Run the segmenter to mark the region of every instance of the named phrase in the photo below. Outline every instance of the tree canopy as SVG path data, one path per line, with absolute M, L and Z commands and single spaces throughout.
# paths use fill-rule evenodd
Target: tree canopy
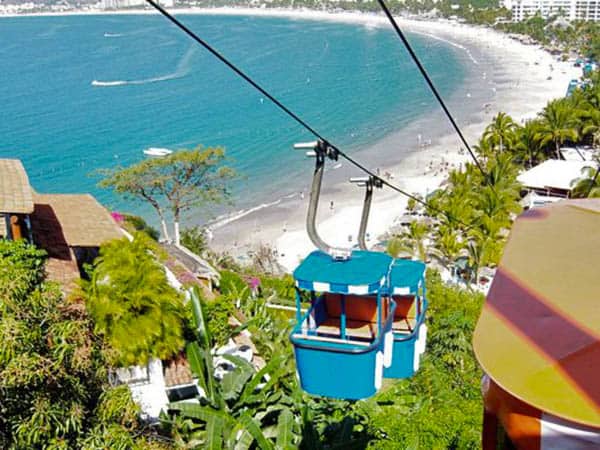
M 111 188 L 117 193 L 126 197 L 148 202 L 157 213 L 161 222 L 162 234 L 169 240 L 165 211 L 169 210 L 173 217 L 175 242 L 179 244 L 180 238 L 179 227 L 182 214 L 189 210 L 221 202 L 230 197 L 228 183 L 235 175 L 234 169 L 222 164 L 225 160 L 225 150 L 219 147 L 211 148 L 196 147 L 192 150 L 178 150 L 164 157 L 144 160 L 125 168 L 119 167 L 113 170 L 105 170 L 101 172 L 105 177 L 99 186 Z
M 0 368 L 0 447 L 6 449 L 52 448 L 56 449 L 145 448 L 147 443 L 144 438 L 136 438 L 132 432 L 138 429 L 137 409 L 126 387 L 111 387 L 107 381 L 107 363 L 104 347 L 93 334 L 93 325 L 82 304 L 76 299 L 68 300 L 63 297 L 57 285 L 43 281 L 45 253 L 22 241 L 16 242 L 0 240 Z

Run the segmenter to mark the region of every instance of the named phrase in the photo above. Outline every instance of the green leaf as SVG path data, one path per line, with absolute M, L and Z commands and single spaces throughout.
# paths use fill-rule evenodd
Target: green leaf
M 209 398 L 211 397 L 211 392 L 209 392 L 209 387 L 207 381 L 207 369 L 209 374 L 212 373 L 212 368 L 207 368 L 207 362 L 205 359 L 199 346 L 195 341 L 186 345 L 186 351 L 187 359 L 190 365 L 191 370 L 198 379 L 199 384 L 202 389 Z
M 248 450 L 254 441 L 254 439 L 250 433 L 246 430 L 242 428 L 234 428 L 235 434 L 232 433 L 235 440 L 234 445 L 229 447 L 234 447 L 234 450 Z M 240 433 L 239 439 L 237 436 L 239 431 Z
M 194 320 L 199 343 L 206 349 L 211 348 L 212 337 L 210 334 L 209 328 L 207 324 L 206 316 L 198 291 L 198 287 L 195 287 L 191 292 L 191 301 L 192 303 Z
M 222 421 L 221 425 L 222 429 L 226 424 L 233 426 L 237 424 L 236 420 L 227 413 L 221 410 L 217 410 L 209 406 L 200 405 L 195 403 L 183 402 L 169 404 L 169 410 L 178 411 L 186 417 L 197 419 L 208 424 L 211 419 L 218 419 Z
M 276 448 L 279 449 L 286 450 L 294 448 L 293 442 L 294 436 L 293 430 L 294 424 L 294 418 L 292 412 L 286 408 L 280 413 L 277 427 L 277 431 Z
M 270 362 L 258 372 L 254 376 L 246 385 L 240 397 L 240 403 L 243 403 L 249 400 L 254 393 L 258 386 L 263 380 L 264 376 L 268 374 L 270 376 L 270 380 L 273 380 L 275 372 L 274 370 L 276 367 L 280 367 L 283 361 L 283 358 L 277 357 L 273 357 Z
M 260 427 L 248 413 L 244 411 L 239 417 L 239 422 L 243 424 L 247 430 L 254 438 L 258 446 L 262 450 L 271 450 L 274 448 L 272 443 L 266 438 L 260 428 Z
M 213 417 L 208 420 L 206 427 L 207 450 L 221 450 L 223 441 L 222 440 L 222 434 L 224 422 L 223 419 L 217 417 Z
M 233 400 L 237 398 L 247 382 L 252 377 L 253 373 L 250 369 L 245 368 L 243 369 L 238 366 L 233 371 L 226 374 L 221 383 L 223 398 L 227 401 Z

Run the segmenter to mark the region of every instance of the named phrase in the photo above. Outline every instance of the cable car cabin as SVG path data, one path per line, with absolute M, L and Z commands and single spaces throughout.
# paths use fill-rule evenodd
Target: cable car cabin
M 349 260 L 335 260 L 328 254 L 318 250 L 311 253 L 294 272 L 297 297 L 297 322 L 290 336 L 294 349 L 299 379 L 302 389 L 311 394 L 344 399 L 360 399 L 372 396 L 381 387 L 384 365 L 391 365 L 392 336 L 391 329 L 396 304 L 382 297 L 392 258 L 385 254 L 367 251 L 353 251 Z M 302 295 L 309 295 L 311 306 L 305 313 L 300 312 Z
M 388 293 L 396 304 L 392 327 L 393 333 L 393 353 L 391 366 L 384 369 L 384 378 L 406 378 L 411 376 L 418 370 L 421 356 L 425 350 L 427 328 L 424 322 L 427 305 L 425 294 L 425 282 L 424 277 L 426 265 L 422 262 L 409 260 L 395 260 L 392 265 L 389 277 Z

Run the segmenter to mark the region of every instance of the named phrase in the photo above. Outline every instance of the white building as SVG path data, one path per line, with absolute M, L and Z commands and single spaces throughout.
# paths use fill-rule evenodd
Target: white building
M 146 4 L 145 0 L 101 0 L 101 7 L 104 9 L 113 9 L 128 8 L 141 6 L 145 6 Z
M 523 186 L 527 190 L 543 196 L 550 196 L 564 198 L 569 198 L 573 183 L 577 179 L 583 176 L 582 169 L 591 163 L 587 161 L 567 160 L 546 160 L 540 164 L 520 174 L 517 179 Z
M 543 18 L 547 18 L 551 16 L 562 16 L 570 21 L 575 20 L 600 21 L 600 0 L 501 0 L 499 4 L 512 12 L 513 21 L 521 21 L 533 16 L 539 12 Z

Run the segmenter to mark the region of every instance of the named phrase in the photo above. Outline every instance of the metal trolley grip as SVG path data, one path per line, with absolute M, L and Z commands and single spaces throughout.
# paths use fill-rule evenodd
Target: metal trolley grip
M 315 157 L 315 167 L 310 195 L 309 206 L 307 216 L 307 230 L 309 237 L 314 245 L 322 251 L 332 256 L 333 259 L 340 260 L 346 260 L 350 258 L 352 249 L 335 247 L 328 244 L 320 237 L 316 228 L 316 218 L 326 157 L 337 162 L 339 153 L 336 149 L 331 147 L 324 141 L 319 140 L 312 142 L 295 144 L 294 148 L 300 150 L 306 150 L 306 157 Z
M 360 187 L 365 187 L 365 195 L 361 219 L 358 236 L 358 245 L 361 250 L 367 250 L 365 237 L 371 206 L 373 191 L 373 187 L 380 188 L 383 186 L 382 180 L 373 176 L 367 177 L 356 177 L 350 178 L 350 182 L 356 184 Z

